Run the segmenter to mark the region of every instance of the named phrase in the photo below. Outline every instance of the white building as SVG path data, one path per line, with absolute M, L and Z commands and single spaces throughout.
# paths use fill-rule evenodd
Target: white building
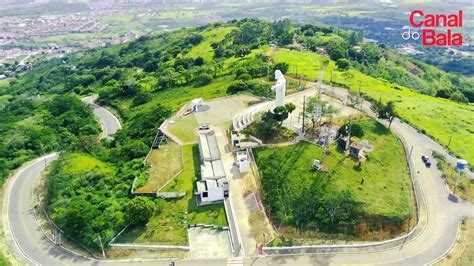
M 236 158 L 237 164 L 239 168 L 239 172 L 242 173 L 248 172 L 250 169 L 250 161 L 248 157 L 248 153 L 245 151 L 238 151 L 236 154 Z
M 226 179 L 223 178 L 218 180 L 202 180 L 197 182 L 197 187 L 195 193 L 198 197 L 198 205 L 203 205 L 221 201 L 228 196 L 229 190 L 229 186 Z
M 200 169 L 201 171 L 201 180 L 196 182 L 196 189 L 194 194 L 197 196 L 198 205 L 203 205 L 221 201 L 228 197 L 229 189 L 223 164 L 221 159 L 221 155 L 217 143 L 217 139 L 214 131 L 211 131 L 199 134 L 198 139 L 201 163 Z

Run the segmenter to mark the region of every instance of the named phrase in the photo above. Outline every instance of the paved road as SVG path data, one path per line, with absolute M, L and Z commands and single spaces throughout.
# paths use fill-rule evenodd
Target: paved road
M 447 251 L 455 241 L 459 221 L 463 217 L 474 217 L 474 206 L 460 200 L 448 191 L 436 167 L 426 168 L 420 158 L 422 154 L 429 154 L 431 150 L 436 148 L 432 140 L 418 132 L 408 125 L 395 120 L 392 125 L 393 131 L 406 141 L 406 146 L 410 149 L 413 145 L 413 152 L 410 160 L 412 164 L 416 181 L 423 188 L 423 194 L 426 205 L 424 225 L 419 235 L 401 246 L 376 252 L 354 250 L 355 254 L 340 254 L 336 253 L 328 254 L 302 255 L 271 256 L 245 259 L 245 264 L 260 265 L 270 265 L 287 264 L 291 265 L 338 264 L 385 264 L 408 265 L 421 265 L 429 263 L 441 256 Z M 24 259 L 30 263 L 34 262 L 46 265 L 69 264 L 95 264 L 95 261 L 85 261 L 78 257 L 70 255 L 47 242 L 38 230 L 31 213 L 31 190 L 33 181 L 45 166 L 44 157 L 24 166 L 9 182 L 5 195 L 11 195 L 8 204 L 7 240 L 14 241 L 20 245 L 13 245 L 17 252 L 19 247 L 30 260 Z M 188 261 L 177 262 L 177 265 L 203 265 L 204 261 Z M 226 260 L 215 260 L 204 264 L 213 264 L 220 265 L 225 264 Z M 109 264 L 139 264 L 136 262 L 101 262 Z M 141 264 L 166 265 L 166 261 L 158 262 L 144 262 Z M 47 161 L 55 158 L 53 154 Z M 9 235 L 10 227 L 13 233 Z
M 49 241 L 41 231 L 34 217 L 32 208 L 33 196 L 32 192 L 33 186 L 35 180 L 43 170 L 47 164 L 58 158 L 57 153 L 42 157 L 25 164 L 9 181 L 5 186 L 4 201 L 5 205 L 3 209 L 6 219 L 4 226 L 7 242 L 16 255 L 23 262 L 30 264 L 52 265 L 85 263 L 90 264 L 90 261 L 66 252 Z M 99 119 L 103 130 L 102 137 L 107 137 L 114 133 L 121 128 L 119 121 L 111 112 L 93 103 L 97 96 L 96 94 L 83 99 L 84 103 L 93 105 L 94 113 Z
M 105 138 L 113 134 L 120 129 L 121 129 L 121 125 L 119 120 L 111 112 L 104 108 L 94 103 L 98 96 L 99 95 L 95 94 L 84 98 L 83 97 L 82 102 L 92 106 L 94 115 L 99 119 L 102 129 L 101 138 Z

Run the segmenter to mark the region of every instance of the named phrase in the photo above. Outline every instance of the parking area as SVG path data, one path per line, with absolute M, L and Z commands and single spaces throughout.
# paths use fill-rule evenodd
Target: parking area
M 229 239 L 227 230 L 220 230 L 208 228 L 195 227 L 188 229 L 188 233 L 191 258 L 195 259 L 216 258 L 224 258 L 231 257 L 231 251 Z

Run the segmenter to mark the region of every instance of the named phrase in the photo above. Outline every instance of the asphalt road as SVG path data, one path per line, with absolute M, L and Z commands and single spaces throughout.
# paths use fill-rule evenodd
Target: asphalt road
M 410 159 L 414 170 L 414 177 L 421 186 L 426 206 L 424 226 L 418 236 L 402 245 L 397 247 L 375 252 L 354 250 L 355 254 L 344 254 L 334 253 L 328 254 L 271 256 L 254 258 L 245 258 L 245 265 L 282 265 L 347 264 L 383 264 L 406 265 L 421 265 L 430 263 L 447 252 L 455 241 L 459 222 L 462 217 L 474 217 L 474 206 L 459 199 L 448 191 L 436 167 L 426 168 L 419 157 L 424 154 L 430 154 L 431 150 L 437 149 L 436 143 L 410 126 L 395 120 L 392 124 L 392 130 L 405 140 L 407 149 L 414 148 Z M 167 265 L 168 261 L 150 262 L 110 261 L 88 261 L 82 258 L 70 254 L 47 241 L 38 228 L 32 213 L 31 206 L 33 181 L 44 168 L 47 162 L 54 159 L 56 155 L 40 158 L 24 165 L 8 183 L 5 192 L 7 208 L 7 223 L 4 223 L 7 241 L 20 258 L 24 257 L 23 262 L 30 264 L 55 265 L 64 264 L 114 264 L 129 265 L 142 264 Z M 187 261 L 178 261 L 176 265 L 224 265 L 227 260 L 201 261 Z M 110 130 L 108 134 L 114 130 Z
M 83 97 L 82 102 L 92 106 L 94 115 L 98 118 L 102 129 L 101 138 L 105 138 L 113 134 L 120 129 L 121 129 L 121 125 L 119 120 L 111 112 L 104 108 L 94 103 L 98 96 L 99 95 L 95 94 L 84 98 Z
M 32 210 L 33 195 L 32 191 L 35 179 L 39 176 L 47 164 L 59 157 L 56 153 L 50 155 L 44 156 L 25 164 L 9 181 L 6 185 L 4 202 L 7 206 L 3 208 L 7 220 L 3 223 L 5 229 L 7 242 L 17 256 L 23 262 L 29 264 L 54 265 L 83 263 L 90 264 L 92 261 L 83 258 L 67 252 L 63 249 L 57 246 L 48 240 L 41 231 L 37 223 Z M 94 113 L 99 120 L 103 131 L 101 137 L 104 138 L 114 134 L 121 126 L 119 120 L 110 112 L 104 108 L 99 106 L 94 103 L 98 95 L 93 95 L 83 99 L 84 103 L 92 105 Z

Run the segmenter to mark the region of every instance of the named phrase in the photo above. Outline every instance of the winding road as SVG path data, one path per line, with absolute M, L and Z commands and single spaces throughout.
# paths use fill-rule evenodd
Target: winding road
M 99 95 L 95 94 L 84 98 L 83 97 L 82 102 L 92 106 L 94 115 L 98 118 L 102 129 L 101 138 L 106 138 L 113 134 L 121 128 L 120 122 L 117 117 L 113 115 L 110 111 L 94 103 L 98 96 Z
M 68 252 L 54 244 L 46 238 L 37 223 L 34 215 L 32 203 L 33 201 L 33 186 L 37 178 L 48 164 L 58 158 L 58 153 L 53 153 L 29 162 L 21 167 L 5 186 L 3 215 L 4 219 L 4 229 L 6 233 L 6 240 L 11 249 L 17 256 L 22 261 L 28 264 L 45 265 L 56 265 L 86 263 L 91 264 L 89 260 Z M 94 103 L 98 95 L 93 95 L 83 99 L 83 102 L 92 106 L 94 113 L 100 122 L 102 129 L 102 133 L 101 138 L 105 138 L 115 133 L 121 126 L 119 120 L 110 112 L 104 108 L 99 106 Z
M 431 154 L 431 150 L 439 150 L 439 145 L 407 124 L 395 120 L 390 128 L 402 139 L 407 150 L 413 149 L 410 159 L 411 167 L 419 197 L 424 202 L 421 209 L 420 222 L 417 228 L 415 236 L 401 245 L 393 246 L 383 246 L 379 249 L 369 248 L 356 248 L 344 251 L 319 254 L 277 255 L 244 259 L 245 265 L 279 265 L 283 264 L 294 265 L 335 264 L 382 264 L 405 265 L 422 265 L 431 263 L 448 252 L 456 239 L 459 221 L 464 217 L 474 217 L 474 206 L 461 200 L 448 191 L 439 171 L 436 167 L 426 168 L 419 157 L 424 154 Z M 105 263 L 110 264 L 160 264 L 167 265 L 168 261 L 152 262 L 108 261 L 93 261 L 69 253 L 47 240 L 38 227 L 34 218 L 31 205 L 32 199 L 32 188 L 34 181 L 48 163 L 58 157 L 55 153 L 32 161 L 24 165 L 6 184 L 4 206 L 6 213 L 4 225 L 8 244 L 23 261 L 28 264 L 54 265 L 89 264 Z M 114 133 L 120 126 L 117 119 L 109 112 L 93 103 L 93 97 L 84 99 L 84 101 L 93 105 L 95 114 L 99 117 L 104 130 L 104 137 Z M 190 260 L 178 261 L 177 265 L 225 265 L 227 260 L 202 261 Z

